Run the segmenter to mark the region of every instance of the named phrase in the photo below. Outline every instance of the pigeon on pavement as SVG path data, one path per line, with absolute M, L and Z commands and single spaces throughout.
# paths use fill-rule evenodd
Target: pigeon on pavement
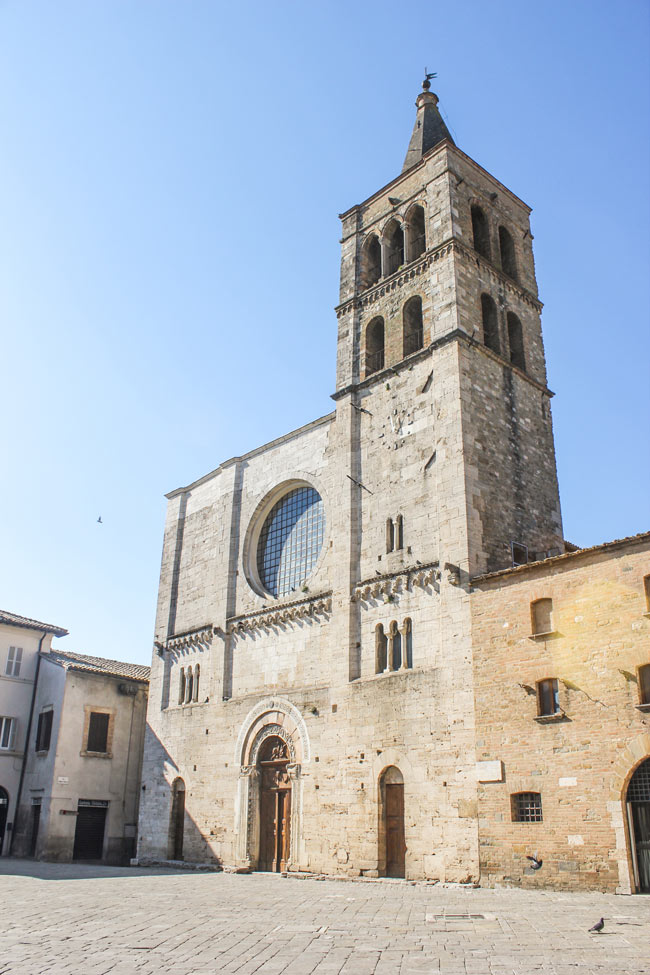
M 604 927 L 604 920 L 601 916 L 601 919 L 589 929 L 589 932 L 593 932 L 600 933 Z

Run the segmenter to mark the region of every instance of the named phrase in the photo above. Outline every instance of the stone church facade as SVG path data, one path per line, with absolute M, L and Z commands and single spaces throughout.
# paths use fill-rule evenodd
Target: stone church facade
M 525 759 L 527 737 L 500 751 L 510 732 L 495 740 L 490 699 L 490 681 L 509 680 L 508 661 L 491 626 L 503 607 L 520 599 L 530 613 L 530 572 L 554 574 L 581 554 L 565 552 L 528 206 L 454 144 L 425 81 L 402 173 L 389 184 L 343 215 L 334 412 L 221 466 L 192 484 L 169 493 L 151 677 L 138 850 L 140 861 L 175 859 L 215 862 L 226 868 L 464 881 L 578 884 L 614 889 L 621 878 L 562 871 L 549 852 L 545 870 L 529 870 L 530 822 L 521 822 L 526 840 L 500 829 L 509 762 L 522 762 L 520 794 L 533 793 Z M 634 887 L 630 834 L 619 838 L 630 890 Z M 644 643 L 640 642 L 629 667 L 641 668 Z M 489 815 L 482 840 L 483 805 Z

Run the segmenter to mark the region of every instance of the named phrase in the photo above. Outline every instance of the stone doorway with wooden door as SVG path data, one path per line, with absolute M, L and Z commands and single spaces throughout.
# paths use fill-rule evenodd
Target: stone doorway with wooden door
M 258 864 L 258 870 L 272 872 L 282 872 L 286 870 L 290 859 L 291 812 L 291 781 L 288 769 L 290 758 L 286 743 L 279 736 L 270 736 L 263 743 L 260 749 L 257 762 L 260 775 L 260 850 Z
M 406 874 L 406 851 L 404 813 L 404 780 L 401 772 L 396 766 L 390 766 L 382 773 L 379 784 L 380 798 L 379 851 L 378 863 L 380 875 L 396 878 L 404 878 Z

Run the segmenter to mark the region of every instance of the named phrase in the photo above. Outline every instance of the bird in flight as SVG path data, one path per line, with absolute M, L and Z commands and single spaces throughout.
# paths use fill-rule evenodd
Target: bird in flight
M 594 932 L 598 933 L 602 931 L 604 927 L 604 920 L 601 916 L 601 919 L 589 929 L 589 932 Z
M 100 515 L 97 520 L 98 525 L 99 524 L 103 524 L 102 518 L 101 515 Z
M 531 869 L 535 870 L 539 870 L 543 864 L 543 860 L 540 858 L 538 858 L 537 852 L 533 855 L 526 855 L 526 857 L 531 863 Z

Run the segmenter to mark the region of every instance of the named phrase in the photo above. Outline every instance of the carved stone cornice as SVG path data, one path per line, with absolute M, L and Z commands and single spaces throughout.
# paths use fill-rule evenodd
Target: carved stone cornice
M 244 632 L 267 628 L 304 619 L 311 619 L 315 620 L 328 614 L 332 607 L 331 590 L 316 596 L 237 616 L 228 620 L 227 633 L 233 633 Z
M 164 649 L 169 650 L 175 650 L 183 648 L 210 644 L 216 629 L 212 624 L 205 624 L 203 626 L 174 635 L 168 638 L 164 645 Z
M 375 285 L 362 293 L 351 297 L 334 309 L 338 319 L 352 309 L 360 310 L 373 304 L 387 294 L 404 285 L 439 260 L 454 251 L 460 252 L 469 260 L 475 260 L 485 267 L 488 272 L 504 286 L 506 290 L 516 295 L 525 303 L 541 312 L 543 304 L 538 297 L 508 276 L 491 262 L 459 239 L 454 237 L 445 241 L 416 260 L 401 268 L 388 277 L 383 278 Z
M 426 588 L 438 584 L 441 576 L 438 561 L 426 564 L 406 567 L 396 572 L 377 576 L 362 581 L 354 586 L 351 597 L 353 602 L 366 602 L 372 599 L 389 598 L 400 593 L 415 588 Z
M 448 254 L 452 251 L 455 241 L 448 240 L 434 249 L 428 251 L 422 256 L 399 269 L 391 275 L 381 279 L 376 285 L 363 292 L 362 296 L 354 296 L 339 305 L 335 309 L 338 319 L 352 308 L 361 309 L 372 304 L 388 293 L 402 286 L 426 270 L 429 266 Z
M 543 304 L 538 297 L 503 272 L 495 265 L 472 248 L 463 242 L 455 240 L 456 249 L 468 259 L 477 262 L 481 265 L 510 292 L 516 295 L 526 304 L 541 312 L 543 308 Z

